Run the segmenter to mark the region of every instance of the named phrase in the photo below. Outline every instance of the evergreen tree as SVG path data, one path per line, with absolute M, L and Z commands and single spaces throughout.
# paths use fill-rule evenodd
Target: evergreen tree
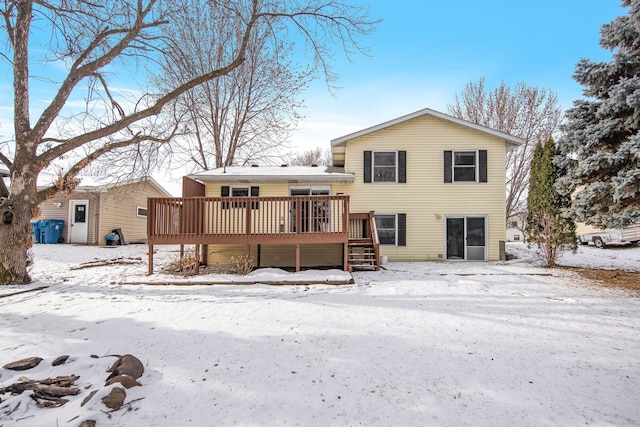
M 558 145 L 562 154 L 559 163 L 568 169 L 568 174 L 558 181 L 558 189 L 565 195 L 574 194 L 572 210 L 576 220 L 602 227 L 622 227 L 640 220 L 640 8 L 640 0 L 623 0 L 622 5 L 629 8 L 629 15 L 621 16 L 601 28 L 600 46 L 613 52 L 611 62 L 594 62 L 583 58 L 577 65 L 573 78 L 585 88 L 583 94 L 590 99 L 574 101 L 574 108 L 567 111 L 567 122 L 563 128 L 564 134 Z
M 541 251 L 541 255 L 547 266 L 555 266 L 558 255 L 561 251 L 570 249 L 575 251 L 577 247 L 577 240 L 574 223 L 570 217 L 563 215 L 570 203 L 570 198 L 562 195 L 556 190 L 556 181 L 565 171 L 554 163 L 554 159 L 559 154 L 553 139 L 549 139 L 545 144 L 539 143 L 536 147 L 532 161 L 529 186 L 528 205 L 527 231 L 529 235 L 529 242 L 538 246 Z

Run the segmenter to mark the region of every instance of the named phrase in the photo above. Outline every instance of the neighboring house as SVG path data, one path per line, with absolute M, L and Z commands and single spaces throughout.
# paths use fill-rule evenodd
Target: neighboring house
M 526 227 L 526 220 L 527 216 L 526 213 L 522 213 L 513 215 L 507 219 L 506 241 L 511 242 L 525 242 L 525 236 L 524 231 Z
M 499 260 L 500 242 L 505 240 L 506 152 L 522 143 L 521 139 L 429 109 L 425 109 L 336 139 L 331 142 L 333 167 L 227 167 L 188 176 L 183 181 L 183 198 L 169 201 L 151 200 L 149 244 L 194 243 L 203 245 L 203 258 L 210 264 L 228 264 L 232 254 L 249 253 L 259 266 L 311 266 L 332 265 L 355 266 L 372 254 L 377 268 L 379 254 L 393 261 L 457 260 L 464 261 Z
M 147 234 L 147 197 L 168 197 L 172 196 L 152 178 L 148 177 L 132 180 L 114 182 L 112 178 L 78 177 L 81 181 L 75 191 L 71 194 L 60 193 L 54 198 L 44 202 L 40 205 L 41 213 L 40 219 L 57 219 L 66 221 L 64 227 L 61 231 L 61 240 L 68 243 L 102 245 L 106 244 L 105 236 L 115 229 L 120 228 L 124 236 L 126 243 L 141 243 L 146 242 Z M 39 180 L 39 186 L 45 186 L 51 183 L 51 177 Z

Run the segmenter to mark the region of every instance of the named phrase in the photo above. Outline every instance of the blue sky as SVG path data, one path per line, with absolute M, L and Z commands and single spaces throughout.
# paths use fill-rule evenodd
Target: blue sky
M 520 82 L 556 92 L 563 110 L 571 107 L 573 100 L 582 98 L 582 89 L 572 78 L 575 66 L 581 57 L 606 61 L 610 59 L 611 53 L 599 47 L 599 32 L 602 25 L 627 12 L 619 0 L 542 0 L 530 1 L 484 0 L 462 0 L 447 2 L 427 0 L 373 1 L 369 5 L 372 16 L 384 19 L 375 32 L 364 43 L 370 47 L 371 58 L 356 57 L 351 63 L 340 57 L 335 62 L 341 88 L 332 98 L 322 81 L 316 81 L 305 95 L 306 108 L 303 112 L 305 118 L 293 139 L 293 144 L 300 149 L 329 146 L 329 140 L 426 107 L 445 112 L 469 81 L 477 81 L 484 75 L 488 89 L 496 88 L 502 80 L 511 87 Z

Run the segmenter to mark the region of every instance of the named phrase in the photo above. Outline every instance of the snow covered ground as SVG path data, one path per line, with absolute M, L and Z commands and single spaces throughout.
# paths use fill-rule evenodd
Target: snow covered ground
M 75 426 L 90 418 L 99 426 L 256 426 L 260 425 L 475 426 L 517 425 L 554 426 L 640 426 L 637 392 L 640 387 L 640 300 L 637 293 L 598 286 L 565 270 L 537 268 L 533 254 L 524 244 L 509 244 L 508 251 L 520 255 L 516 261 L 489 263 L 390 263 L 384 271 L 354 273 L 355 285 L 270 286 L 241 284 L 208 286 L 193 282 L 238 280 L 232 276 L 209 276 L 186 280 L 192 286 L 122 284 L 146 280 L 146 246 L 97 248 L 66 245 L 37 245 L 34 250 L 33 284 L 28 287 L 2 287 L 0 297 L 0 365 L 31 356 L 45 358 L 38 367 L 20 373 L 0 368 L 0 389 L 23 378 L 37 379 L 76 374 L 81 393 L 61 408 L 37 408 L 27 392 L 19 396 L 0 395 L 0 426 Z M 144 362 L 143 386 L 128 389 L 125 407 L 110 413 L 99 400 L 112 388 L 103 385 L 114 357 L 89 357 L 131 353 Z M 583 248 L 561 260 L 568 265 L 639 270 L 640 248 L 610 249 Z M 346 278 L 344 271 L 308 272 L 298 276 L 274 270 L 256 271 L 249 280 L 305 281 Z M 155 257 L 157 267 L 177 257 L 176 247 L 161 247 Z M 121 258 L 130 263 L 80 269 L 80 263 Z M 64 354 L 72 356 L 64 366 L 52 367 L 53 358 Z M 151 280 L 166 284 L 173 278 L 157 274 Z M 8 296 L 12 292 L 42 286 L 46 289 Z M 84 407 L 80 402 L 94 390 L 98 392 Z

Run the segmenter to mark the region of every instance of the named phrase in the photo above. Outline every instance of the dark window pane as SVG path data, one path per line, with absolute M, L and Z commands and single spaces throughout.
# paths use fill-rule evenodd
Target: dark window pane
M 374 155 L 374 166 L 395 166 L 396 160 L 396 152 L 375 152 Z
M 378 230 L 379 244 L 395 245 L 396 241 L 395 234 L 395 230 Z
M 467 246 L 485 246 L 485 218 L 467 218 Z
M 147 209 L 143 208 L 137 208 L 137 215 L 140 216 L 147 216 Z
M 379 229 L 395 229 L 395 216 L 376 216 L 375 219 L 376 223 L 376 227 Z
M 238 188 L 232 188 L 232 197 L 248 197 L 249 195 L 249 188 L 244 187 L 240 187 Z
M 454 155 L 454 163 L 456 166 L 459 165 L 475 165 L 476 153 L 474 152 L 455 152 Z
M 447 218 L 447 259 L 464 259 L 464 218 Z
M 376 166 L 374 169 L 374 182 L 395 182 L 396 180 L 395 175 L 396 171 L 395 167 L 380 167 Z
M 86 222 L 86 206 L 84 205 L 75 205 L 74 220 L 74 222 L 78 223 L 82 223 Z
M 475 167 L 454 167 L 454 181 L 459 182 L 470 181 L 472 182 L 476 180 L 476 171 Z

